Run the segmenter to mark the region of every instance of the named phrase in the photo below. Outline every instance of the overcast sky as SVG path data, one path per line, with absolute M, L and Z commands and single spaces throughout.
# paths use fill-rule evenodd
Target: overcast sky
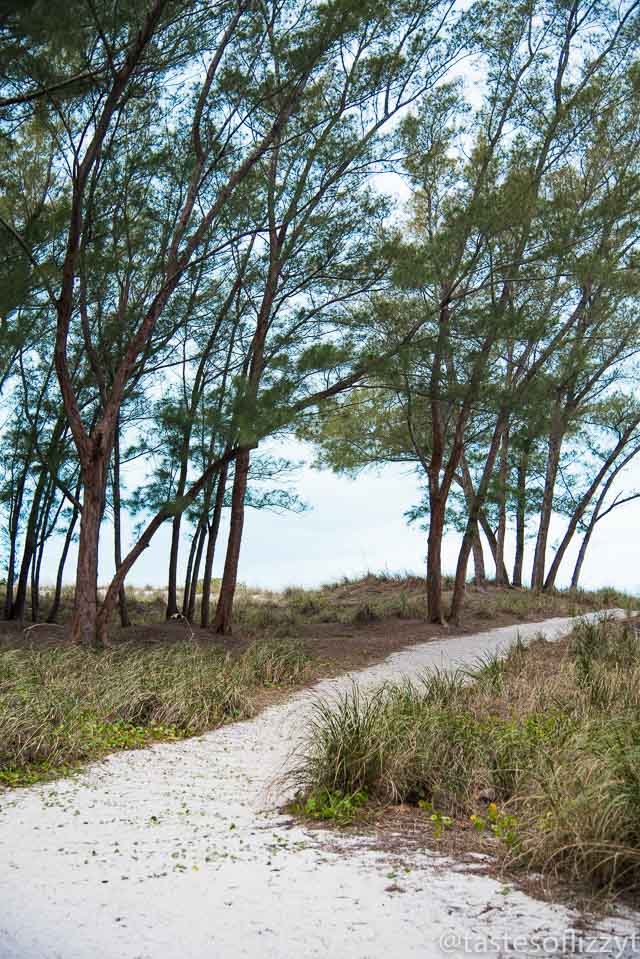
M 283 445 L 263 444 L 261 448 L 296 460 L 305 459 L 308 465 L 295 476 L 295 489 L 310 508 L 302 514 L 247 510 L 239 573 L 240 580 L 255 586 L 277 589 L 292 585 L 313 586 L 370 571 L 425 573 L 426 533 L 416 525 L 408 526 L 403 514 L 421 499 L 418 478 L 409 467 L 392 466 L 364 473 L 354 480 L 311 468 L 314 452 L 300 443 L 289 441 Z M 594 588 L 608 585 L 640 594 L 640 499 L 616 510 L 597 526 L 583 570 L 581 585 Z M 138 585 L 166 586 L 170 525 L 165 523 L 132 570 L 127 582 Z M 407 184 L 396 174 L 387 173 L 374 176 L 376 187 L 393 198 L 396 215 L 400 214 L 409 195 Z M 111 527 L 105 526 L 101 543 L 100 583 L 108 582 L 112 573 L 113 540 Z M 454 572 L 460 538 L 452 534 L 445 539 L 443 552 L 445 572 Z M 479 98 L 479 76 L 466 65 L 458 70 L 465 82 L 467 95 L 472 102 Z M 558 585 L 568 585 L 579 544 L 578 540 L 565 558 Z M 49 553 L 53 562 L 45 562 L 43 582 L 54 581 L 60 540 L 53 541 Z M 640 488 L 640 464 L 625 472 L 620 489 Z M 215 575 L 221 575 L 228 524 L 222 526 L 215 564 Z M 562 535 L 565 524 L 558 517 L 552 526 L 549 554 Z M 64 581 L 73 583 L 76 554 L 70 550 Z M 181 577 L 185 572 L 189 535 L 182 537 Z M 525 573 L 529 576 L 534 545 L 528 540 Z M 131 543 L 131 523 L 125 519 L 125 550 Z M 513 564 L 513 542 L 509 541 L 508 566 Z M 490 552 L 485 548 L 487 569 L 491 575 Z
M 420 499 L 418 479 L 410 468 L 397 466 L 366 472 L 354 480 L 306 466 L 295 477 L 294 488 L 310 507 L 302 514 L 247 510 L 240 565 L 240 580 L 250 585 L 278 589 L 292 585 L 313 586 L 370 571 L 425 572 L 426 534 L 416 526 L 408 527 L 403 513 Z M 582 585 L 589 587 L 612 586 L 640 594 L 640 501 L 622 507 L 604 520 L 593 539 L 583 573 Z M 128 581 L 136 585 L 166 586 L 170 525 L 165 524 L 131 571 Z M 101 548 L 100 583 L 108 582 L 112 571 L 112 529 L 105 524 Z M 272 452 L 298 459 L 313 460 L 312 451 L 298 443 L 270 447 Z M 459 538 L 451 534 L 444 543 L 444 570 L 454 572 Z M 228 525 L 222 527 L 214 574 L 221 575 Z M 570 577 L 577 546 L 567 554 L 559 585 L 565 585 Z M 627 473 L 623 487 L 640 486 L 640 476 L 637 469 Z M 73 582 L 75 554 L 70 554 L 64 580 Z M 181 571 L 185 569 L 189 535 L 182 538 Z M 43 582 L 52 583 L 56 568 L 47 562 Z M 555 524 L 552 544 L 558 540 L 564 525 L 559 518 Z M 59 540 L 49 553 L 55 563 L 60 546 Z M 532 546 L 530 541 L 527 561 L 530 569 Z M 487 566 L 491 568 L 489 552 L 486 548 Z M 127 527 L 129 546 L 131 530 Z M 513 546 L 510 542 L 510 564 Z

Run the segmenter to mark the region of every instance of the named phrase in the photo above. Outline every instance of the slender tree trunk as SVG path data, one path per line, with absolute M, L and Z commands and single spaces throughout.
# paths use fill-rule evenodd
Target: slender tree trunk
M 100 527 L 103 509 L 106 474 L 106 464 L 104 459 L 96 456 L 90 464 L 82 468 L 84 493 L 82 507 L 78 553 L 74 607 L 71 629 L 72 640 L 79 644 L 95 647 L 103 646 L 103 639 L 97 635 L 97 586 L 99 541 Z
M 114 532 L 114 560 L 116 569 L 121 565 L 122 559 L 121 497 L 120 472 L 121 468 L 120 453 L 120 423 L 118 418 L 114 437 L 112 486 L 113 500 Z M 119 590 L 118 599 L 121 627 L 126 628 L 130 625 L 124 581 Z
M 444 530 L 446 498 L 430 492 L 430 512 L 427 551 L 427 606 L 429 622 L 444 625 L 445 621 L 442 596 L 442 543 Z
M 182 516 L 183 514 L 179 513 L 173 517 L 171 541 L 169 558 L 167 602 L 166 611 L 166 620 L 170 619 L 178 613 L 177 596 L 177 575 L 180 533 Z
M 206 504 L 198 525 L 198 538 L 191 576 L 187 610 L 187 618 L 190 623 L 194 621 L 199 573 L 206 537 L 206 530 L 207 526 L 206 515 L 207 506 Z
M 500 449 L 500 454 L 498 476 L 498 525 L 496 537 L 496 586 L 502 586 L 507 585 L 505 575 L 506 571 L 505 560 L 505 546 L 507 522 L 507 493 L 509 438 L 508 427 L 503 434 Z
M 528 460 L 529 452 L 526 448 L 520 455 L 517 470 L 517 495 L 516 518 L 516 544 L 513 573 L 513 585 L 522 588 L 523 582 L 524 553 L 525 549 L 527 493 L 526 487 L 528 472 Z
M 573 571 L 571 581 L 571 589 L 575 590 L 578 589 L 582 569 L 586 555 L 595 527 L 595 522 L 592 521 L 589 525 L 581 543 L 579 551 Z
M 46 504 L 42 513 L 38 527 L 36 548 L 33 555 L 31 569 L 31 600 L 32 622 L 37 623 L 40 617 L 40 596 L 39 589 L 41 565 L 47 538 L 47 527 L 50 513 L 56 489 L 50 483 L 50 489 L 46 498 Z
M 39 551 L 35 551 L 32 557 L 30 576 L 31 585 L 30 592 L 31 618 L 32 623 L 39 623 L 39 584 L 37 559 Z
M 497 565 L 497 542 L 496 535 L 487 518 L 485 511 L 481 508 L 479 512 L 478 519 L 479 524 L 489 544 L 492 559 L 495 565 Z M 503 565 L 502 572 L 502 580 L 505 585 L 509 585 L 509 577 L 506 569 Z
M 621 470 L 627 463 L 631 457 L 627 457 L 619 467 L 614 470 L 608 478 L 599 496 L 580 546 L 579 551 L 571 578 L 571 589 L 578 589 L 582 569 L 588 548 L 597 523 L 601 517 L 601 512 L 608 493 L 615 479 Z
M 503 433 L 507 426 L 508 419 L 506 413 L 501 413 L 497 420 L 478 489 L 473 498 L 469 511 L 468 519 L 458 558 L 450 614 L 450 618 L 454 623 L 459 624 L 466 583 L 468 561 L 472 548 L 474 537 L 477 533 L 478 519 L 481 508 L 486 498 L 497 455 L 501 445 Z
M 10 618 L 15 621 L 24 619 L 29 578 L 33 558 L 37 548 L 37 534 L 40 517 L 40 506 L 47 480 L 47 474 L 42 470 L 35 489 L 27 526 L 20 572 L 14 601 L 12 606 Z
M 9 550 L 5 597 L 4 614 L 4 619 L 10 619 L 14 600 L 14 587 L 16 567 L 18 536 L 26 476 L 26 469 L 19 480 L 15 498 L 12 504 L 9 520 Z
M 169 560 L 166 619 L 170 619 L 178 613 L 177 590 L 177 577 L 182 514 L 180 509 L 173 518 Z M 176 499 L 182 497 L 185 491 L 187 482 L 189 457 L 189 447 L 191 436 L 191 425 L 190 420 L 184 428 L 180 453 L 180 467 L 175 494 Z M 189 418 L 193 412 L 193 403 L 188 413 Z M 184 596 L 183 598 L 183 615 L 184 613 Z
M 482 543 L 477 523 L 472 544 L 474 564 L 474 580 L 477 587 L 483 588 L 486 584 L 486 570 L 484 560 L 484 555 Z
M 555 554 L 547 577 L 544 584 L 544 589 L 549 590 L 553 588 L 561 563 L 582 518 L 602 482 L 611 468 L 626 446 L 635 428 L 635 424 L 620 437 L 616 446 L 610 453 L 593 479 L 589 487 L 578 503 L 571 518 L 564 536 Z M 638 450 L 634 449 L 624 458 L 612 472 L 606 481 L 597 502 L 596 513 L 599 513 L 605 498 L 615 478 L 628 462 L 637 455 Z
M 477 523 L 472 544 L 474 563 L 474 581 L 477 587 L 483 587 L 486 583 L 486 572 L 482 542 L 478 525 Z M 465 500 L 468 508 L 470 508 L 474 494 L 472 481 L 464 456 L 461 461 L 462 469 L 462 475 L 456 477 L 458 483 L 461 487 L 465 496 Z
M 224 568 L 219 597 L 213 627 L 216 633 L 229 634 L 231 630 L 233 603 L 237 582 L 237 575 L 243 527 L 244 519 L 244 508 L 250 462 L 250 450 L 241 450 L 236 459 L 231 508 L 230 529 Z
M 51 607 L 46 618 L 46 622 L 55 624 L 60 605 L 64 569 L 79 514 L 78 506 L 74 505 L 68 529 L 66 534 L 60 559 L 58 566 L 56 580 L 54 595 Z M 79 482 L 75 492 L 76 502 L 80 494 L 80 484 Z
M 531 583 L 532 589 L 539 590 L 543 589 L 546 560 L 546 553 L 549 530 L 553 507 L 554 492 L 560 460 L 562 442 L 564 435 L 564 426 L 562 412 L 558 403 L 553 410 L 548 449 L 543 498 L 535 549 Z
M 39 589 L 44 552 L 47 542 L 55 530 L 64 504 L 64 497 L 60 501 L 50 521 L 56 497 L 56 486 L 52 478 L 39 532 L 39 538 L 36 555 L 34 557 L 32 571 L 32 615 L 35 621 L 39 620 L 40 610 L 40 596 Z
M 226 465 L 221 471 L 218 478 L 212 521 L 209 525 L 203 579 L 203 586 L 201 604 L 201 628 L 208 628 L 210 619 L 210 605 L 213 565 L 216 544 L 220 526 L 228 472 Z
M 55 494 L 53 484 L 51 482 L 45 498 L 45 504 L 38 521 L 36 532 L 36 544 L 31 563 L 31 614 L 33 623 L 39 622 L 40 614 L 40 600 L 39 587 L 41 563 L 47 537 L 47 527 L 51 508 Z
M 478 512 L 478 540 L 481 544 L 479 533 L 481 528 L 489 545 L 493 561 L 497 569 L 497 543 L 496 536 L 487 518 L 484 510 L 481 506 Z M 471 511 L 475 496 L 476 495 L 470 471 L 467 463 L 463 456 L 461 461 L 462 471 L 462 484 L 468 511 Z M 507 571 L 503 563 L 502 574 L 502 580 L 504 584 L 509 585 L 509 579 Z M 486 571 L 484 579 L 486 580 Z
M 196 529 L 192 535 L 185 576 L 183 592 L 182 614 L 186 619 L 189 606 L 192 575 L 193 564 L 195 555 L 197 549 L 200 530 L 200 523 L 198 523 Z
M 52 479 L 48 500 L 39 535 L 39 542 L 32 572 L 32 615 L 39 619 L 40 603 L 39 587 L 44 553 L 47 542 L 55 530 L 64 504 L 64 498 L 61 499 L 51 521 L 49 520 L 56 496 L 56 488 Z
M 119 589 L 134 563 L 149 545 L 157 531 L 169 517 L 174 507 L 167 504 L 156 513 L 148 524 L 138 540 L 124 558 L 121 565 L 116 571 L 108 588 L 95 622 L 96 635 L 98 644 L 105 644 L 107 637 L 109 623 L 115 610 Z M 237 454 L 236 449 L 227 449 L 223 455 L 210 463 L 199 479 L 193 484 L 186 493 L 182 504 L 184 508 L 192 502 L 206 486 L 211 476 L 218 472 L 223 466 L 235 458 Z

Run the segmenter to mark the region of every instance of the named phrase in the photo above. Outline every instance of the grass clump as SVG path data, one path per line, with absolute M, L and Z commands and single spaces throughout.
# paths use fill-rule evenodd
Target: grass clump
M 377 803 L 412 803 L 427 812 L 435 836 L 451 826 L 485 833 L 510 865 L 526 867 L 598 890 L 640 895 L 640 637 L 633 621 L 617 622 L 607 618 L 593 623 L 581 622 L 568 639 L 554 645 L 539 639 L 527 646 L 517 642 L 505 658 L 487 657 L 470 669 L 453 673 L 429 672 L 420 682 L 387 684 L 366 695 L 354 686 L 339 700 L 317 702 L 291 777 L 299 792 L 298 809 L 323 811 L 323 797 L 364 795 Z
M 139 748 L 155 741 L 197 735 L 230 721 L 247 718 L 255 713 L 257 693 L 264 688 L 298 683 L 304 678 L 309 661 L 300 645 L 287 641 L 269 640 L 254 643 L 242 656 L 234 659 L 213 646 L 199 646 L 185 641 L 156 649 L 124 647 L 98 652 L 66 647 L 37 650 L 14 650 L 0 653 L 0 783 L 11 785 L 33 782 L 118 749 Z
M 270 687 L 293 685 L 303 681 L 308 671 L 309 659 L 301 642 L 293 640 L 280 640 L 268 639 L 253 642 L 244 654 L 241 661 L 241 673 L 248 685 Z

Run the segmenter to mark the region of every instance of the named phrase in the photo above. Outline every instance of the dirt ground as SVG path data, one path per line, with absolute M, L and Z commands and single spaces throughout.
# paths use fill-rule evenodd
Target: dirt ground
M 311 591 L 295 590 L 298 611 L 297 622 L 283 626 L 279 621 L 291 607 L 291 597 L 286 593 L 252 592 L 239 599 L 241 611 L 231 636 L 222 636 L 181 619 L 169 621 L 163 620 L 164 596 L 159 590 L 150 598 L 140 599 L 133 590 L 128 601 L 132 625 L 124 629 L 115 624 L 110 633 L 110 645 L 128 643 L 145 647 L 189 640 L 199 643 L 212 643 L 233 656 L 242 654 L 256 639 L 285 636 L 301 641 L 315 664 L 314 675 L 327 675 L 380 662 L 393 652 L 420 643 L 476 633 L 521 622 L 539 622 L 554 616 L 573 615 L 592 610 L 598 606 L 597 594 L 558 593 L 538 596 L 526 590 L 488 586 L 483 589 L 468 587 L 463 624 L 459 626 L 431 624 L 422 616 L 409 615 L 398 608 L 398 597 L 402 596 L 410 611 L 424 600 L 424 580 L 412 576 L 401 580 L 369 576 L 363 579 Z M 0 650 L 64 645 L 70 642 L 67 625 L 35 624 L 2 621 L 0 625 Z M 269 620 L 271 612 L 273 625 L 247 623 L 247 610 Z M 445 608 L 450 597 L 445 592 Z M 321 621 L 325 618 L 342 621 Z

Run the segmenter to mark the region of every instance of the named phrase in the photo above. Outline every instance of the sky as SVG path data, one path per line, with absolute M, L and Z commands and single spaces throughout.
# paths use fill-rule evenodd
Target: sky
M 419 478 L 410 467 L 393 465 L 363 473 L 354 479 L 312 468 L 313 449 L 295 440 L 269 446 L 270 453 L 305 461 L 305 465 L 295 476 L 292 487 L 310 507 L 303 513 L 275 513 L 264 510 L 247 510 L 238 579 L 248 585 L 277 590 L 290 586 L 311 587 L 372 571 L 425 573 L 426 533 L 416 525 L 408 526 L 403 514 L 420 499 Z M 602 523 L 594 536 L 585 563 L 581 585 L 592 588 L 611 586 L 640 595 L 640 500 L 616 509 Z M 135 586 L 166 586 L 170 526 L 166 523 L 134 566 L 127 581 Z M 108 583 L 114 566 L 111 561 L 113 542 L 111 527 L 105 525 L 102 538 L 99 582 Z M 444 545 L 444 571 L 454 572 L 459 542 L 458 535 L 447 535 Z M 214 574 L 221 575 L 228 527 L 228 515 L 221 529 Z M 51 584 L 55 575 L 55 557 L 61 547 L 58 540 L 50 548 L 51 563 L 45 563 L 43 581 Z M 558 585 L 568 585 L 578 544 L 567 555 Z M 640 486 L 640 469 L 627 471 L 622 487 Z M 559 541 L 565 522 L 557 517 L 552 528 L 551 547 Z M 76 553 L 71 549 L 64 581 L 73 582 Z M 180 562 L 181 577 L 185 571 L 189 540 L 188 534 L 183 540 Z M 529 539 L 526 570 L 530 570 L 534 543 Z M 131 543 L 131 524 L 125 523 L 125 546 Z M 484 547 L 488 573 L 492 571 L 489 548 Z M 507 543 L 509 563 L 513 563 L 513 540 Z
M 424 574 L 426 565 L 426 532 L 416 524 L 409 527 L 403 514 L 421 499 L 419 478 L 411 467 L 394 465 L 367 471 L 353 479 L 313 468 L 314 450 L 296 441 L 261 444 L 260 450 L 306 462 L 296 475 L 294 489 L 310 508 L 301 514 L 247 510 L 240 561 L 239 580 L 249 585 L 277 590 L 290 586 L 313 587 L 348 576 L 380 571 Z M 640 594 L 640 499 L 613 511 L 596 529 L 583 569 L 581 585 L 591 588 L 610 586 Z M 166 586 L 170 525 L 165 523 L 131 571 L 127 583 L 160 587 Z M 377 189 L 393 198 L 396 216 L 409 195 L 408 186 L 398 174 L 386 172 L 372 177 Z M 99 583 L 107 584 L 113 572 L 113 530 L 105 524 L 101 546 Z M 443 545 L 443 571 L 454 573 L 460 536 L 448 534 Z M 466 65 L 459 69 L 471 102 L 479 97 L 478 74 Z M 54 581 L 55 563 L 61 544 L 57 537 L 46 551 L 52 560 L 44 564 L 43 583 Z M 579 544 L 577 540 L 566 555 L 557 585 L 568 585 Z M 222 524 L 213 575 L 221 575 L 228 524 L 228 514 Z M 564 530 L 565 521 L 556 516 L 552 524 L 548 561 Z M 640 488 L 640 464 L 626 471 L 621 489 Z M 184 576 L 189 545 L 189 535 L 181 537 L 180 578 Z M 72 546 L 66 569 L 65 582 L 73 582 L 76 554 Z M 124 519 L 125 551 L 133 542 L 131 521 Z M 527 542 L 525 577 L 531 569 L 533 540 Z M 513 564 L 513 539 L 507 541 L 507 566 Z M 489 576 L 493 570 L 489 549 L 485 543 L 485 559 Z

